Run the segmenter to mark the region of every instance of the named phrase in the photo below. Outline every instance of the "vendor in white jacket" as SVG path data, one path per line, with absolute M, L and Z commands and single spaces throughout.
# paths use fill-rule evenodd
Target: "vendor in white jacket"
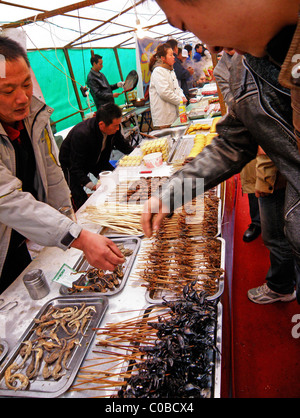
M 29 63 L 26 53 L 20 45 L 11 39 L 0 36 L 0 294 L 21 274 L 31 260 L 26 245 L 26 238 L 44 246 L 55 246 L 65 250 L 72 246 L 82 250 L 90 264 L 98 268 L 113 270 L 116 265 L 125 262 L 122 254 L 113 242 L 104 237 L 82 229 L 79 225 L 60 213 L 58 209 L 62 206 L 71 206 L 70 193 L 57 159 L 57 150 L 49 122 L 53 110 L 34 97 Z
M 149 67 L 151 74 L 150 86 L 149 90 L 152 119 L 154 129 L 160 129 L 170 127 L 175 121 L 179 115 L 178 108 L 182 100 L 185 104 L 187 100 L 182 90 L 179 85 L 173 66 L 175 62 L 175 59 L 172 48 L 166 43 L 159 46 L 155 55 L 151 59 Z

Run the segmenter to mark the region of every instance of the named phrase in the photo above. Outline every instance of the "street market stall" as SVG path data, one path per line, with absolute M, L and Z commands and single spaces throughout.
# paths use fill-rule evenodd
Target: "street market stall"
M 107 235 L 119 245 L 126 257 L 126 263 L 114 272 L 95 271 L 86 261 L 78 250 L 72 249 L 65 251 L 45 247 L 20 276 L 1 296 L 4 306 L 0 307 L 0 335 L 6 350 L 0 365 L 0 396 L 43 397 L 111 397 L 170 396 L 219 398 L 221 393 L 221 368 L 223 308 L 222 303 L 225 274 L 225 242 L 221 235 L 222 227 L 223 197 L 221 187 L 204 194 L 193 202 L 189 213 L 179 211 L 166 221 L 161 233 L 149 240 L 144 238 L 139 222 L 143 203 L 179 166 L 178 160 L 172 161 L 173 149 L 199 135 L 206 136 L 214 132 L 214 118 L 190 120 L 188 126 L 175 127 L 165 132 L 151 132 L 155 139 L 144 139 L 128 158 L 123 156 L 114 172 L 103 179 L 100 187 L 76 214 L 78 223 L 95 232 Z M 23 274 L 34 269 L 42 269 L 50 289 L 49 293 L 41 300 L 32 300 L 23 282 Z M 150 169 L 143 159 L 153 151 L 162 151 L 164 158 Z M 157 358 L 164 359 L 156 378 L 151 377 L 151 367 L 158 367 Z M 186 158 L 193 148 L 190 144 L 185 150 Z M 194 327 L 203 320 L 201 329 Z M 196 124 L 199 129 L 194 131 L 190 128 Z M 172 370 L 176 373 L 170 381 Z M 191 352 L 191 346 L 198 346 Z
M 226 190 L 223 185 L 193 199 L 190 205 L 182 207 L 166 220 L 161 231 L 148 240 L 144 237 L 140 222 L 143 204 L 151 194 L 161 188 L 171 175 L 183 165 L 186 159 L 196 156 L 215 136 L 215 125 L 220 114 L 217 92 L 212 85 L 196 91 L 187 112 L 188 120 L 183 124 L 179 117 L 170 129 L 152 132 L 150 108 L 146 100 L 137 100 L 123 106 L 122 126 L 123 136 L 137 147 L 130 155 L 120 158 L 114 172 L 100 175 L 100 186 L 76 214 L 77 222 L 88 230 L 110 237 L 118 246 L 126 258 L 125 263 L 112 272 L 94 269 L 78 250 L 70 249 L 65 252 L 56 248 L 41 248 L 32 262 L 0 297 L 0 397 L 52 398 L 56 397 L 153 398 L 220 398 L 222 389 L 223 315 L 226 281 L 227 247 L 222 232 Z M 81 118 L 91 107 L 83 108 L 76 81 L 70 58 L 75 53 L 70 46 L 81 46 L 80 53 L 84 56 L 83 42 L 84 34 L 80 31 L 80 37 L 65 45 L 63 49 Z M 25 275 L 34 269 L 42 273 L 44 295 L 40 298 L 29 294 L 23 280 Z M 51 12 L 43 11 L 34 17 L 34 23 L 76 10 L 75 5 L 69 5 Z M 6 23 L 3 30 L 33 24 L 31 16 L 17 22 Z M 118 48 L 131 42 L 124 40 L 113 46 L 119 74 L 123 77 Z M 134 7 L 126 9 L 125 4 L 120 15 L 111 18 L 111 22 L 132 9 L 136 11 L 141 2 L 134 2 Z M 76 5 L 80 9 L 103 1 L 86 1 Z M 145 122 L 147 134 L 142 132 Z M 92 18 L 83 13 L 86 20 Z

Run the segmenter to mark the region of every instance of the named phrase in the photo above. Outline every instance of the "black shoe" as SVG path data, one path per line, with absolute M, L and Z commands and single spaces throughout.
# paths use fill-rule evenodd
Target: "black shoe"
M 260 235 L 261 231 L 261 227 L 257 225 L 251 224 L 250 224 L 248 229 L 245 232 L 243 236 L 243 241 L 248 242 L 250 242 L 254 240 Z

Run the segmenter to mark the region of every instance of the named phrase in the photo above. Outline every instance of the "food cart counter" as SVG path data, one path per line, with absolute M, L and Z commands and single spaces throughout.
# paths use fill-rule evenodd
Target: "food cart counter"
M 122 291 L 110 296 L 98 296 L 94 292 L 90 303 L 88 295 L 62 295 L 61 289 L 62 285 L 54 280 L 63 265 L 74 268 L 82 256 L 81 251 L 72 248 L 66 251 L 55 248 L 44 248 L 40 253 L 8 289 L 0 296 L 4 301 L 5 310 L 0 310 L 0 337 L 8 343 L 8 351 L 6 357 L 0 362 L 0 396 L 43 397 L 91 397 L 99 395 L 109 398 L 113 392 L 111 388 L 95 392 L 94 386 L 88 387 L 81 391 L 81 382 L 77 375 L 80 367 L 89 369 L 94 360 L 97 364 L 99 355 L 95 349 L 96 337 L 97 330 L 111 324 L 120 323 L 120 329 L 123 322 L 137 316 L 149 306 L 154 306 L 146 299 L 146 289 L 136 278 L 135 274 L 137 259 L 132 262 L 130 274 Z M 76 352 L 79 356 L 74 355 L 70 362 L 71 366 L 53 382 L 37 378 L 26 390 L 8 390 L 4 381 L 4 371 L 7 371 L 7 362 L 12 366 L 12 356 L 19 355 L 21 348 L 27 348 L 24 342 L 32 332 L 38 328 L 42 315 L 47 313 L 44 307 L 52 306 L 60 312 L 64 309 L 70 309 L 74 304 L 79 305 L 84 304 L 95 310 L 93 327 L 86 333 L 88 340 L 84 339 L 85 334 L 81 331 L 81 339 Z M 29 295 L 23 283 L 23 277 L 26 272 L 33 269 L 41 269 L 44 273 L 50 288 L 49 294 L 41 300 L 32 300 Z M 85 210 L 89 205 L 100 204 L 106 200 L 108 191 L 101 186 L 88 200 L 85 204 L 76 214 L 78 223 L 85 228 L 97 233 L 101 232 L 99 226 L 85 218 Z M 116 171 L 117 184 L 126 172 L 129 179 L 141 178 L 141 167 L 127 169 L 119 167 Z M 220 370 L 220 356 L 215 364 L 213 387 L 213 397 L 219 397 L 221 381 Z M 219 302 L 217 310 L 218 322 L 216 332 L 219 351 L 221 346 L 222 308 Z M 172 170 L 165 162 L 163 166 L 152 170 L 151 176 L 164 175 L 169 176 Z M 119 374 L 120 383 L 124 366 L 121 364 Z M 142 250 L 144 243 L 143 238 L 139 246 Z M 64 300 L 71 298 L 70 305 Z M 59 305 L 62 297 L 64 304 Z M 77 390 L 69 390 L 75 386 Z M 68 344 L 68 336 L 65 343 Z M 134 152 L 138 152 L 137 148 Z

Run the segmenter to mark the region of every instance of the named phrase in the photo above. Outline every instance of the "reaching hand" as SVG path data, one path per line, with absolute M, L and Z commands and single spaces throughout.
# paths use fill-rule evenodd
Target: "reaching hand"
M 86 230 L 82 230 L 79 237 L 72 243 L 72 247 L 77 248 L 83 251 L 87 260 L 90 264 L 92 266 L 96 268 L 106 270 L 113 271 L 118 264 L 122 264 L 125 260 L 123 255 L 115 243 L 106 237 Z
M 145 234 L 149 239 L 152 235 L 153 231 L 157 231 L 160 227 L 162 223 L 164 218 L 166 217 L 169 212 L 168 208 L 162 204 L 161 200 L 156 197 L 152 197 L 145 203 L 143 213 L 141 219 L 141 224 L 143 228 Z

